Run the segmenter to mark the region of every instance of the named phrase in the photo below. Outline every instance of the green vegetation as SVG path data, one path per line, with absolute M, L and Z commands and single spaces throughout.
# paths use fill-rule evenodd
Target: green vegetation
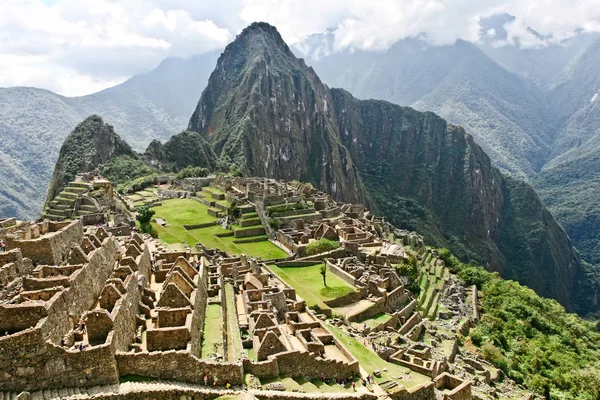
M 209 169 L 200 167 L 194 167 L 190 165 L 185 168 L 181 170 L 177 173 L 177 177 L 178 179 L 194 177 L 204 177 L 208 176 L 210 172 Z
M 382 313 L 370 318 L 358 322 L 361 324 L 365 324 L 370 328 L 374 328 L 390 320 L 392 317 L 390 314 Z
M 137 178 L 154 174 L 158 172 L 157 170 L 149 166 L 143 161 L 130 155 L 120 155 L 111 158 L 99 167 L 99 172 L 106 178 L 116 185 L 131 181 Z
M 216 218 L 206 213 L 209 207 L 197 201 L 190 199 L 170 199 L 162 202 L 162 205 L 152 207 L 156 212 L 155 217 L 163 219 L 167 222 L 167 226 L 162 226 L 152 223 L 160 239 L 168 245 L 179 246 L 184 243 L 192 247 L 199 242 L 210 248 L 219 248 L 233 255 L 245 254 L 264 259 L 285 258 L 287 254 L 269 241 L 263 241 L 247 243 L 234 243 L 236 237 L 218 237 L 214 235 L 232 232 L 223 229 L 220 225 L 216 225 L 198 229 L 186 230 L 183 225 L 189 225 L 216 222 Z M 243 239 L 252 239 L 252 237 Z
M 421 290 L 418 280 L 419 274 L 419 269 L 417 260 L 414 256 L 410 255 L 408 259 L 400 265 L 396 265 L 395 269 L 398 275 L 401 276 L 407 277 L 409 281 L 407 288 L 414 294 L 412 295 L 418 296 Z
M 240 357 L 242 353 L 242 344 L 236 309 L 236 301 L 233 286 L 228 282 L 225 286 L 225 296 L 227 304 L 227 315 L 226 315 L 228 326 L 227 334 L 228 352 L 228 361 L 237 361 L 233 356 L 234 354 Z
M 592 324 L 581 319 L 574 314 L 570 314 L 555 300 L 540 297 L 532 290 L 512 281 L 501 279 L 497 274 L 487 272 L 481 267 L 461 263 L 446 250 L 442 249 L 439 255 L 451 269 L 455 273 L 468 284 L 480 287 L 483 294 L 483 311 L 480 322 L 470 334 L 470 339 L 473 344 L 480 347 L 482 355 L 495 366 L 503 371 L 511 378 L 542 395 L 549 388 L 552 399 L 570 399 L 596 400 L 600 394 L 600 371 L 598 363 L 600 359 L 600 335 Z
M 386 380 L 397 380 L 393 377 L 399 376 L 403 376 L 410 370 L 399 365 L 387 362 L 354 338 L 341 329 L 330 324 L 328 328 L 339 341 L 345 346 L 359 362 L 360 366 L 367 371 L 367 373 L 372 374 L 374 370 L 380 370 L 382 375 L 381 378 L 375 378 L 376 382 L 382 382 Z M 410 372 L 411 380 L 400 380 L 398 382 L 408 388 L 410 388 L 419 384 L 429 382 L 430 378 L 424 375 L 419 374 L 415 372 Z M 383 368 L 387 368 L 387 372 L 383 372 Z
M 282 268 L 275 265 L 269 267 L 281 278 L 291 286 L 295 288 L 298 295 L 304 299 L 309 307 L 318 307 L 324 310 L 328 308 L 324 303 L 325 301 L 335 299 L 351 293 L 355 291 L 353 287 L 334 274 L 330 274 L 328 278 L 330 286 L 324 287 L 320 271 L 323 264 L 316 264 L 318 265 L 303 267 L 288 267 Z
M 340 243 L 338 241 L 334 241 L 324 238 L 312 242 L 307 245 L 306 250 L 306 255 L 313 255 L 322 253 L 336 249 L 340 247 Z
M 204 329 L 204 334 L 202 338 L 202 345 L 201 356 L 205 359 L 213 356 L 217 353 L 222 353 L 223 339 L 223 321 L 222 308 L 220 304 L 208 304 L 206 307 Z
M 140 230 L 145 233 L 150 233 L 153 237 L 157 237 L 157 233 L 150 223 L 154 214 L 155 214 L 155 210 L 151 209 L 150 206 L 140 206 L 135 209 L 136 213 L 137 213 L 136 218 L 139 223 Z
M 271 206 L 267 208 L 267 214 L 270 216 L 276 216 L 277 214 L 290 211 L 303 210 L 307 209 L 308 207 L 307 203 L 303 200 L 302 200 L 295 203 L 282 205 Z
M 49 188 L 48 196 L 45 202 L 49 203 L 69 182 L 73 181 L 78 173 L 91 171 L 106 162 L 112 157 L 122 156 L 136 159 L 137 155 L 128 144 L 117 135 L 111 125 L 104 123 L 103 119 L 96 115 L 92 115 L 79 124 L 67 137 L 61 148 Z

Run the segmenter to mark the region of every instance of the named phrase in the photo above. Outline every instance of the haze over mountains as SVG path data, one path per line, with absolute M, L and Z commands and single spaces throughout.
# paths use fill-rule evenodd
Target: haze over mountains
M 596 35 L 581 35 L 564 46 L 555 45 L 544 49 L 520 49 L 514 46 L 493 47 L 493 40 L 502 40 L 502 30 L 495 26 L 497 35 L 479 45 L 459 41 L 454 46 L 432 47 L 417 39 L 401 40 L 384 53 L 353 51 L 332 52 L 328 33 L 311 37 L 302 49 L 309 65 L 313 66 L 320 78 L 331 87 L 342 87 L 359 98 L 375 98 L 434 112 L 466 129 L 500 169 L 531 182 L 587 260 L 600 263 L 600 201 L 597 195 L 600 178 L 598 153 L 600 142 L 598 105 L 600 44 Z M 68 98 L 36 88 L 0 88 L 0 177 L 6 184 L 0 190 L 0 215 L 34 218 L 39 214 L 43 201 L 37 188 L 47 186 L 60 143 L 79 121 L 92 114 L 98 114 L 115 127 L 116 131 L 136 149 L 141 150 L 153 139 L 165 139 L 186 128 L 188 120 L 215 64 L 218 54 L 214 52 L 187 59 L 166 59 L 156 70 L 132 78 L 125 83 L 89 96 Z

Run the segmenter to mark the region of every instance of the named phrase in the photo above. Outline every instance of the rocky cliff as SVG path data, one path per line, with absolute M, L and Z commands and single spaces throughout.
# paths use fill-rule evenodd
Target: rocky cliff
M 553 297 L 570 309 L 585 312 L 595 308 L 595 290 L 597 283 L 587 275 L 567 235 L 543 206 L 534 191 L 526 184 L 506 178 L 493 166 L 485 153 L 462 128 L 451 124 L 432 113 L 424 113 L 382 101 L 359 101 L 343 90 L 328 88 L 304 62 L 293 55 L 274 27 L 263 23 L 255 23 L 248 27 L 224 50 L 189 122 L 189 129 L 199 132 L 213 148 L 221 163 L 232 164 L 251 174 L 278 178 L 307 180 L 341 200 L 367 203 L 401 227 L 416 228 L 434 244 L 448 247 L 463 258 L 477 260 L 507 277 L 519 280 L 545 296 Z

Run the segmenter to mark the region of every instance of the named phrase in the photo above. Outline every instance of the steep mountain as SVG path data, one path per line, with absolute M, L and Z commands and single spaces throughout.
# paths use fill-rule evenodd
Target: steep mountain
M 88 96 L 68 98 L 42 89 L 20 87 L 0 88 L 0 176 L 0 180 L 5 183 L 0 190 L 0 214 L 4 217 L 16 216 L 25 219 L 38 218 L 44 201 L 42 188 L 47 187 L 51 177 L 52 168 L 57 158 L 61 144 L 80 121 L 93 114 L 100 115 L 108 122 L 136 149 L 142 150 L 154 139 L 166 139 L 184 129 L 218 56 L 218 51 L 185 59 L 170 58 L 165 60 L 155 69 L 145 74 L 136 76 L 119 85 Z
M 321 82 L 312 69 L 295 57 L 274 27 L 266 24 L 253 24 L 239 35 L 226 49 L 219 59 L 189 123 L 189 129 L 201 133 L 214 149 L 223 165 L 234 165 L 251 174 L 286 179 L 299 179 L 317 184 L 340 200 L 364 202 L 364 190 L 349 153 L 340 143 L 331 93 Z
M 48 191 L 46 203 L 50 202 L 68 183 L 72 181 L 78 172 L 88 172 L 98 167 L 113 157 L 124 156 L 136 159 L 138 157 L 134 150 L 122 139 L 115 132 L 113 126 L 105 123 L 102 118 L 96 115 L 92 115 L 76 126 L 63 143 L 52 177 Z
M 221 163 L 231 163 L 252 174 L 281 178 L 307 180 L 344 201 L 366 201 L 370 205 L 400 227 L 416 228 L 435 244 L 449 247 L 463 258 L 481 260 L 490 269 L 527 284 L 543 295 L 555 298 L 571 309 L 583 312 L 597 308 L 593 294 L 597 284 L 587 273 L 567 235 L 543 206 L 532 188 L 526 184 L 503 176 L 480 147 L 463 128 L 450 124 L 431 112 L 424 113 L 382 101 L 360 101 L 344 90 L 327 88 L 313 70 L 293 55 L 274 27 L 256 22 L 244 30 L 223 52 L 190 120 L 189 129 L 199 132 L 213 148 Z
M 317 72 L 328 85 L 345 88 L 359 98 L 366 99 L 370 98 L 386 100 L 401 105 L 409 105 L 421 111 L 434 111 L 452 123 L 461 124 L 490 155 L 498 167 L 517 176 L 532 177 L 543 165 L 551 143 L 541 105 L 543 94 L 535 85 L 499 66 L 473 44 L 462 41 L 450 46 L 431 46 L 418 39 L 405 39 L 396 43 L 382 55 L 371 52 L 328 52 L 315 56 L 314 50 L 308 52 L 312 64 Z

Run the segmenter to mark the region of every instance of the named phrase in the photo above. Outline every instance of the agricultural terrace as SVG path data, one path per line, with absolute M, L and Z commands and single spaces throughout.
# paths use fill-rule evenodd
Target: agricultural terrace
M 282 250 L 267 240 L 248 243 L 236 243 L 236 239 L 233 235 L 233 230 L 242 228 L 233 224 L 232 230 L 224 229 L 217 223 L 217 218 L 208 214 L 209 207 L 195 200 L 189 199 L 170 199 L 162 201 L 162 205 L 153 207 L 156 213 L 153 217 L 166 221 L 166 225 L 162 226 L 152 222 L 153 226 L 156 230 L 160 239 L 169 247 L 175 250 L 180 250 L 186 245 L 193 248 L 198 241 L 208 248 L 218 248 L 231 254 L 246 254 L 253 257 L 260 257 L 264 259 L 284 258 L 288 255 Z M 183 225 L 196 225 L 212 222 L 216 225 L 202 228 L 186 230 Z M 260 237 L 247 237 L 243 240 L 255 239 Z

